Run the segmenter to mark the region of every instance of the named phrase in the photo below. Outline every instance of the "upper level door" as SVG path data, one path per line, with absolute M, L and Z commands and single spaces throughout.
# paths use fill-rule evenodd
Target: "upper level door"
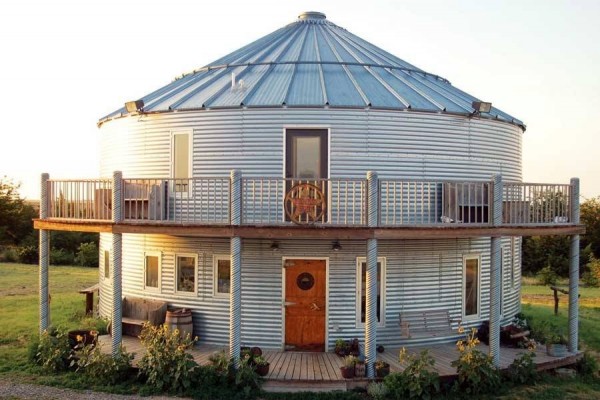
M 328 156 L 328 129 L 286 129 L 286 159 L 285 163 L 286 193 L 284 204 L 286 212 L 286 220 L 301 224 L 327 221 L 327 200 Z

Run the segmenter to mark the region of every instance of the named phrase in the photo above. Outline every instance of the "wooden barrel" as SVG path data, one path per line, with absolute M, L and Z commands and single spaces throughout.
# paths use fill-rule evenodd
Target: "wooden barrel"
M 178 329 L 181 337 L 186 337 L 188 333 L 191 335 L 193 334 L 193 325 L 192 314 L 190 310 L 182 309 L 178 310 L 172 311 L 167 311 L 166 316 L 165 322 L 169 327 L 172 330 Z

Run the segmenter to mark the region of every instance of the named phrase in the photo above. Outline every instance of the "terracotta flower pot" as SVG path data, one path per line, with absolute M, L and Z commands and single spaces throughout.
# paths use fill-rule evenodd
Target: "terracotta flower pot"
M 343 366 L 339 368 L 341 369 L 340 370 L 343 378 L 347 379 L 351 379 L 354 378 L 355 374 L 355 368 L 353 367 L 347 367 Z
M 269 370 L 270 364 L 268 363 L 260 365 L 256 365 L 255 369 L 257 374 L 260 376 L 266 376 L 269 372 Z
M 390 374 L 390 366 L 388 365 L 384 365 L 386 366 L 376 367 L 376 376 L 382 378 Z

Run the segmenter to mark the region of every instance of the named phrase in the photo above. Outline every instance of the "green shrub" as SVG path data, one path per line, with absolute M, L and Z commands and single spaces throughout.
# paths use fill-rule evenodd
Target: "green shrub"
M 585 351 L 582 358 L 577 361 L 576 365 L 576 369 L 579 374 L 585 377 L 597 377 L 599 369 L 599 364 L 597 359 L 589 351 Z
M 545 285 L 547 286 L 552 285 L 556 285 L 556 283 L 558 279 L 559 278 L 557 274 L 550 266 L 546 266 L 539 271 L 536 276 L 540 285 Z
M 99 259 L 99 252 L 96 243 L 92 242 L 84 243 L 79 245 L 77 253 L 75 259 L 75 263 L 78 265 L 88 267 L 98 267 Z
M 53 248 L 50 252 L 50 265 L 74 265 L 74 253 L 70 252 L 63 249 L 57 249 Z
M 429 399 L 434 395 L 440 391 L 440 383 L 439 376 L 434 369 L 435 360 L 428 352 L 428 350 L 424 350 L 418 355 L 408 355 L 405 348 L 401 349 L 399 357 L 401 363 L 408 362 L 407 367 L 401 372 L 388 375 L 384 380 L 388 393 L 391 398 L 400 400 L 405 398 L 418 399 Z
M 33 245 L 29 246 L 19 247 L 17 251 L 18 259 L 19 263 L 30 264 L 36 264 L 39 262 L 39 258 L 38 247 Z
M 500 387 L 501 383 L 501 378 L 500 371 L 494 366 L 492 358 L 475 348 L 479 342 L 476 335 L 478 330 L 473 328 L 466 338 L 457 342 L 457 348 L 459 352 L 459 358 L 450 364 L 457 369 L 458 378 L 454 386 L 454 391 L 467 393 L 476 395 L 490 393 Z
M 511 363 L 506 371 L 506 376 L 509 381 L 518 384 L 533 384 L 539 379 L 539 375 L 537 371 L 536 366 L 533 359 L 536 357 L 536 353 L 532 351 L 528 351 L 514 359 L 513 363 Z
M 600 259 L 595 258 L 593 254 L 590 254 L 588 263 L 586 266 L 587 269 L 582 276 L 582 280 L 587 286 L 592 287 L 596 287 L 600 286 Z
M 19 257 L 17 248 L 13 247 L 5 247 L 0 250 L 0 262 L 9 262 L 13 263 L 19 261 Z
M 134 357 L 134 353 L 127 353 L 123 346 L 120 346 L 116 358 L 109 354 L 102 353 L 101 344 L 84 346 L 77 345 L 76 358 L 72 362 L 72 366 L 76 366 L 78 371 L 82 371 L 90 383 L 101 385 L 113 385 L 125 379 L 131 370 L 131 364 Z
M 59 329 L 54 330 L 45 330 L 40 337 L 38 342 L 37 351 L 35 355 L 35 360 L 37 364 L 41 365 L 44 370 L 48 372 L 58 372 L 67 370 L 70 364 L 71 349 L 69 345 L 68 335 L 66 331 Z
M 168 325 L 154 326 L 145 322 L 140 336 L 140 340 L 146 351 L 138 364 L 140 375 L 146 377 L 148 384 L 155 389 L 161 391 L 183 392 L 191 386 L 194 369 L 198 366 L 191 354 L 187 352 L 194 344 L 197 339 L 192 340 L 189 334 L 185 337 L 180 337 L 178 329 L 170 330 Z
M 367 392 L 370 397 L 374 400 L 383 400 L 387 398 L 389 392 L 384 382 L 371 382 L 367 387 Z

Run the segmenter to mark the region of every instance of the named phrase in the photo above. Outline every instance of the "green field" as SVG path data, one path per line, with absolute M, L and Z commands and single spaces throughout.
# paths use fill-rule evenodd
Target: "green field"
M 83 387 L 77 381 L 77 375 L 73 373 L 54 375 L 40 375 L 39 368 L 31 366 L 28 360 L 28 349 L 32 340 L 38 336 L 38 266 L 0 263 L 0 314 L 3 318 L 0 327 L 0 379 L 41 383 L 64 387 Z M 98 270 L 94 268 L 70 267 L 50 267 L 51 321 L 53 325 L 70 329 L 83 328 L 96 328 L 99 321 L 84 317 L 85 296 L 76 292 L 98 282 Z M 564 379 L 554 377 L 532 386 L 524 386 L 513 388 L 495 398 L 501 399 L 593 399 L 600 398 L 600 380 Z M 552 293 L 548 287 L 532 285 L 532 281 L 526 280 L 523 284 L 523 312 L 527 314 L 532 322 L 548 321 L 567 330 L 567 307 L 566 295 L 561 297 L 559 315 L 554 317 Z M 581 348 L 591 350 L 594 354 L 600 352 L 600 306 L 600 288 L 581 288 L 580 329 Z M 125 393 L 136 392 L 136 388 L 101 387 L 100 390 Z

